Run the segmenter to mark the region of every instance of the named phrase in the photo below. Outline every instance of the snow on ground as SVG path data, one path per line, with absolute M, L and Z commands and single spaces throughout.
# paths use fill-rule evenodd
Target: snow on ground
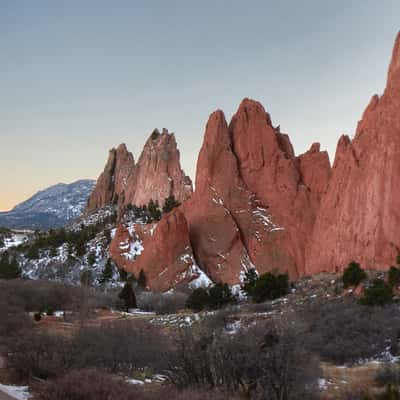
M 146 383 L 163 382 L 167 380 L 167 377 L 163 375 L 157 374 L 150 379 L 146 379 L 142 380 L 138 379 L 127 379 L 126 382 L 130 384 L 137 385 L 143 385 Z
M 192 326 L 196 322 L 200 320 L 201 316 L 198 314 L 187 315 L 171 314 L 167 314 L 169 315 L 158 316 L 150 320 L 151 324 L 162 326 L 170 326 L 183 328 Z M 206 315 L 203 312 L 202 317 Z
M 0 391 L 2 391 L 8 395 L 18 400 L 26 400 L 30 398 L 29 389 L 27 386 L 13 386 L 0 384 Z
M 190 269 L 190 273 L 194 275 L 198 275 L 198 277 L 191 281 L 189 285 L 190 289 L 195 289 L 201 287 L 205 287 L 205 288 L 213 284 L 210 278 L 195 264 L 193 264 Z
M 22 244 L 26 241 L 28 240 L 28 236 L 26 234 L 20 233 L 14 233 L 9 237 L 4 238 L 4 245 L 6 245 L 2 248 L 0 248 L 0 250 L 5 250 L 14 247 L 16 247 Z
M 135 379 L 130 379 L 126 380 L 127 383 L 135 385 L 143 385 L 145 382 L 141 380 Z

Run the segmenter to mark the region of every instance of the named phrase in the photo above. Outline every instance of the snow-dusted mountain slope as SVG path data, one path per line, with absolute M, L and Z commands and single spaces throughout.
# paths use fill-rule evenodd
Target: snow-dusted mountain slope
M 40 191 L 29 199 L 16 206 L 12 211 L 0 213 L 0 226 L 12 228 L 37 229 L 46 229 L 63 226 L 68 222 L 81 216 L 86 205 L 87 200 L 93 189 L 95 184 L 95 180 L 80 180 L 70 184 L 61 183 Z

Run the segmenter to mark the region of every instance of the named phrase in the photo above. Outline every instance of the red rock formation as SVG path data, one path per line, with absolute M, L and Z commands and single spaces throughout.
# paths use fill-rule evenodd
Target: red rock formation
M 120 144 L 117 149 L 111 149 L 109 153 L 109 157 L 104 170 L 98 179 L 95 187 L 90 197 L 89 197 L 86 209 L 86 213 L 89 213 L 117 201 L 119 197 L 123 197 L 126 187 L 128 178 L 132 173 L 135 167 L 134 159 L 131 153 L 127 149 L 125 144 Z
M 289 273 L 292 279 L 304 273 L 304 258 L 305 244 L 310 236 L 321 194 L 326 187 L 330 172 L 328 154 L 319 152 L 319 147 L 315 146 L 303 156 L 296 159 L 289 138 L 273 127 L 269 116 L 258 102 L 244 99 L 228 127 L 222 112 L 218 111 L 212 114 L 207 124 L 204 142 L 198 159 L 195 194 L 184 206 L 190 230 L 191 241 L 198 263 L 213 279 L 231 283 L 238 283 L 241 272 L 253 265 L 261 272 L 275 270 Z
M 197 163 L 196 188 L 194 195 L 184 205 L 185 214 L 188 221 L 191 241 L 196 258 L 205 272 L 215 281 L 221 281 L 232 284 L 237 283 L 241 272 L 250 266 L 246 250 L 243 245 L 237 224 L 231 212 L 226 203 L 231 198 L 242 204 L 246 213 L 248 208 L 245 203 L 245 195 L 241 196 L 241 190 L 245 190 L 238 175 L 236 159 L 232 151 L 228 128 L 222 111 L 217 111 L 211 115 L 207 124 L 204 142 Z
M 146 225 L 136 224 L 127 227 L 123 225 L 119 226 L 110 246 L 110 254 L 119 267 L 132 272 L 137 278 L 142 268 L 146 276 L 148 285 L 151 290 L 166 291 L 179 285 L 192 282 L 202 275 L 194 260 L 189 238 L 189 234 L 186 220 L 180 209 L 175 209 L 170 213 L 164 215 L 159 223 Z
M 147 141 L 137 164 L 135 165 L 132 154 L 128 152 L 124 143 L 116 149 L 111 149 L 104 172 L 100 175 L 95 188 L 88 201 L 86 214 L 117 201 L 121 209 L 128 204 L 140 206 L 146 204 L 152 199 L 159 202 L 161 207 L 164 203 L 165 199 L 171 195 L 181 202 L 185 201 L 192 193 L 192 184 L 190 178 L 185 175 L 180 165 L 180 156 L 175 139 L 174 134 L 169 134 L 166 129 L 160 134 L 156 129 Z
M 343 270 L 352 259 L 360 262 L 362 267 L 370 269 L 386 269 L 393 263 L 400 248 L 400 126 L 400 35 L 399 33 L 393 52 L 392 60 L 389 68 L 387 85 L 383 97 L 373 96 L 358 125 L 355 137 L 352 141 L 346 136 L 342 136 L 338 144 L 332 175 L 326 194 L 322 200 L 310 247 L 307 252 L 306 272 L 310 274 L 326 271 Z
M 192 184 L 190 178 L 185 175 L 180 165 L 180 154 L 176 142 L 174 134 L 164 129 L 161 134 L 156 129 L 150 136 L 145 145 L 134 172 L 130 177 L 128 181 L 128 189 L 126 195 L 125 204 L 143 205 L 148 203 L 152 199 L 157 202 L 162 206 L 166 198 L 173 194 L 178 201 L 182 202 L 189 198 L 192 193 Z

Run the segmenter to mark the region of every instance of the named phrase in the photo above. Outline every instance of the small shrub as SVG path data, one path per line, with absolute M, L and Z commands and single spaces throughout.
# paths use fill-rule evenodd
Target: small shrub
M 185 308 L 186 302 L 188 297 L 186 294 L 178 292 L 168 293 L 164 293 L 143 292 L 138 295 L 137 302 L 138 308 L 142 310 L 150 312 L 154 312 L 158 314 L 171 314 L 176 313 Z
M 41 313 L 39 312 L 38 312 L 34 314 L 34 320 L 37 322 L 41 321 L 42 317 Z
M 367 277 L 366 273 L 362 268 L 361 270 L 360 264 L 353 262 L 352 261 L 344 271 L 342 279 L 343 281 L 344 287 L 347 288 L 350 286 L 356 286 L 360 284 Z
M 49 307 L 46 312 L 46 315 L 49 316 L 53 316 L 54 314 L 54 309 L 50 307 Z
M 388 272 L 388 282 L 391 287 L 395 287 L 400 285 L 400 268 L 397 268 L 393 266 L 391 266 Z
M 289 284 L 288 275 L 286 274 L 273 275 L 272 273 L 267 273 L 262 275 L 257 279 L 251 292 L 251 296 L 254 301 L 258 303 L 268 300 L 273 300 L 284 296 L 289 293 Z
M 93 266 L 95 264 L 96 260 L 96 255 L 92 252 L 90 253 L 89 253 L 87 257 L 87 261 L 90 266 Z
M 187 308 L 191 309 L 197 312 L 201 311 L 209 306 L 209 294 L 207 290 L 207 289 L 200 287 L 196 289 L 189 295 L 189 296 L 186 302 L 186 304 Z
M 194 290 L 189 296 L 186 302 L 186 306 L 191 309 L 197 312 L 201 311 L 207 308 L 210 309 L 217 309 L 227 305 L 236 301 L 236 298 L 234 297 L 230 288 L 227 284 L 219 283 L 211 286 L 206 289 L 201 287 Z
M 217 309 L 222 307 L 234 301 L 234 297 L 233 296 L 230 287 L 226 284 L 218 283 L 208 289 L 209 305 L 210 309 Z
M 255 269 L 251 268 L 250 270 L 245 272 L 245 276 L 244 281 L 242 286 L 242 290 L 246 293 L 247 296 L 251 297 L 253 294 L 253 290 L 258 279 L 258 275 Z
M 393 300 L 393 294 L 392 287 L 381 279 L 375 279 L 370 287 L 365 289 L 363 297 L 359 300 L 360 304 L 370 306 L 382 306 L 391 303 Z

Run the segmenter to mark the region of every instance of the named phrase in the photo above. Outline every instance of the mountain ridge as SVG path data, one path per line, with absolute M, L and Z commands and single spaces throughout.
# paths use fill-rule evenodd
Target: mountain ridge
M 70 221 L 79 217 L 82 215 L 87 199 L 92 191 L 96 181 L 91 179 L 83 179 L 70 183 L 58 183 L 49 187 L 39 191 L 26 200 L 18 204 L 9 211 L 0 212 L 0 226 L 9 228 L 36 229 L 48 229 L 62 226 Z

